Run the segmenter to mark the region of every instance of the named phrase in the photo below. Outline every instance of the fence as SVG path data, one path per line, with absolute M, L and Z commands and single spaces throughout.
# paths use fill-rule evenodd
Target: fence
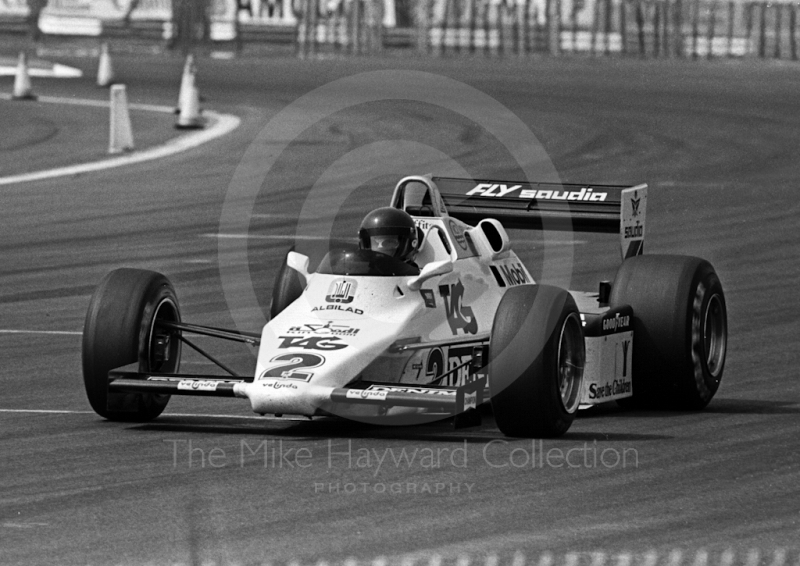
M 379 51 L 387 44 L 409 46 L 425 54 L 474 53 L 502 56 L 542 53 L 554 55 L 565 53 L 614 54 L 654 57 L 754 57 L 798 60 L 798 2 L 723 0 L 150 0 L 49 0 L 38 25 L 46 33 L 62 33 L 69 18 L 99 34 L 106 20 L 146 20 L 163 22 L 165 39 L 179 35 L 181 30 L 197 28 L 197 5 L 208 5 L 210 10 L 202 15 L 205 39 L 223 41 L 241 38 L 243 27 L 252 30 L 277 26 L 285 29 L 301 57 L 324 51 L 367 53 Z M 31 4 L 43 5 L 45 0 L 0 0 L 0 16 L 25 16 Z M 273 32 L 253 36 L 269 42 Z M 395 23 L 407 23 L 408 27 L 397 31 Z M 97 20 L 97 25 L 87 25 L 89 15 Z
M 484 52 L 492 54 L 507 54 L 580 52 L 606 55 L 615 53 L 656 57 L 719 57 L 750 56 L 798 59 L 798 4 L 779 4 L 767 2 L 741 2 L 714 0 L 554 0 L 518 0 L 514 2 L 500 2 L 472 0 L 437 0 L 423 9 L 418 20 L 418 49 L 427 52 Z

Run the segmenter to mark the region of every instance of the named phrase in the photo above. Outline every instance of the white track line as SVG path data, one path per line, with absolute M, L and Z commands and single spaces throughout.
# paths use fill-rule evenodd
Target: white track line
M 47 68 L 35 66 L 29 66 L 27 74 L 31 77 L 59 78 L 79 78 L 83 76 L 82 70 L 57 63 L 53 63 L 51 68 Z M 17 63 L 12 64 L 6 64 L 0 65 L 0 76 L 15 76 L 17 73 Z
M 205 111 L 205 115 L 211 120 L 208 128 L 173 138 L 162 145 L 124 155 L 93 162 L 0 178 L 0 186 L 70 176 L 108 169 L 167 157 L 193 148 L 228 134 L 239 126 L 242 121 L 237 116 L 209 111 Z M 100 107 L 108 107 L 110 102 L 95 100 L 71 99 L 55 97 L 39 97 L 40 102 L 63 104 L 73 104 Z M 133 109 L 167 113 L 175 112 L 173 107 L 138 104 L 130 104 L 129 108 Z M 9 100 L 10 95 L 0 95 L 0 99 Z
M 23 409 L 0 409 L 0 413 L 13 413 L 17 414 L 21 413 L 26 414 L 94 414 L 94 411 L 86 411 L 64 410 L 45 410 Z
M 238 415 L 211 414 L 171 413 L 164 413 L 160 416 L 165 417 L 185 417 L 202 418 L 225 419 L 234 419 L 277 422 L 308 422 L 308 419 L 300 417 L 269 417 Z M 95 414 L 94 411 L 68 410 L 16 409 L 0 409 L 0 413 L 27 414 L 55 414 L 70 415 Z M 152 421 L 157 423 L 159 421 Z
M 27 330 L 5 329 L 0 329 L 0 334 L 31 334 L 54 335 L 73 335 L 82 336 L 83 333 L 79 331 L 59 331 L 37 330 Z
M 200 237 L 208 238 L 229 239 L 247 239 L 270 240 L 292 240 L 315 241 L 325 241 L 333 239 L 329 236 L 318 236 L 293 234 L 289 235 L 276 235 L 254 234 L 219 234 L 210 233 L 206 234 L 201 234 Z

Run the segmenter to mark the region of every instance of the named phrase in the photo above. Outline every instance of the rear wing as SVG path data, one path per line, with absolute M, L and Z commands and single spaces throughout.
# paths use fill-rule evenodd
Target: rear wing
M 596 185 L 557 183 L 537 183 L 479 180 L 444 177 L 412 176 L 400 181 L 393 197 L 393 205 L 402 208 L 404 189 L 425 184 L 432 194 L 429 199 L 434 215 L 445 214 L 473 225 L 487 218 L 493 218 L 501 222 L 505 228 L 522 229 L 537 229 L 607 233 L 619 233 L 623 259 L 643 252 L 646 209 L 647 185 Z M 406 207 L 413 217 L 416 207 Z

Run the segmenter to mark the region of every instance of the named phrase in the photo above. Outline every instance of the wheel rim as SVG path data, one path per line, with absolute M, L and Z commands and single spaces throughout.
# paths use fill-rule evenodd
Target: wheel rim
M 558 382 L 562 404 L 567 413 L 574 413 L 579 407 L 585 358 L 585 348 L 582 335 L 580 319 L 576 313 L 571 313 L 565 320 L 560 333 L 558 360 Z
M 179 366 L 181 345 L 180 340 L 176 334 L 159 330 L 157 322 L 161 321 L 172 322 L 180 322 L 180 317 L 177 305 L 171 298 L 165 298 L 156 307 L 151 325 L 148 347 L 148 358 L 149 370 L 164 373 L 177 373 Z M 164 361 L 158 360 L 156 340 L 161 336 L 165 336 L 169 337 L 169 342 L 166 350 L 168 353 L 168 359 Z
M 703 332 L 703 340 L 706 363 L 709 372 L 714 378 L 718 378 L 722 371 L 725 359 L 727 340 L 727 325 L 724 306 L 720 294 L 714 294 L 707 303 L 704 317 Z

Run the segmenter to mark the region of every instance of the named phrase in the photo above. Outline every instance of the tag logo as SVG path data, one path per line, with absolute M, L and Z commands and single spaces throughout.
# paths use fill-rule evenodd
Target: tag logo
M 478 330 L 478 323 L 471 308 L 463 305 L 464 286 L 460 280 L 456 283 L 451 285 L 443 285 L 439 286 L 439 291 L 445 304 L 447 320 L 453 334 L 457 335 L 460 328 L 465 334 L 476 334 Z
M 357 286 L 356 280 L 352 279 L 337 279 L 332 282 L 329 288 L 328 293 L 325 298 L 328 303 L 337 303 L 346 304 L 351 303 L 354 299 Z
M 282 341 L 278 348 L 282 349 L 291 348 L 296 348 L 316 350 L 338 350 L 346 348 L 348 344 L 339 342 L 340 338 L 335 336 L 329 337 L 315 336 L 309 337 L 279 336 Z

